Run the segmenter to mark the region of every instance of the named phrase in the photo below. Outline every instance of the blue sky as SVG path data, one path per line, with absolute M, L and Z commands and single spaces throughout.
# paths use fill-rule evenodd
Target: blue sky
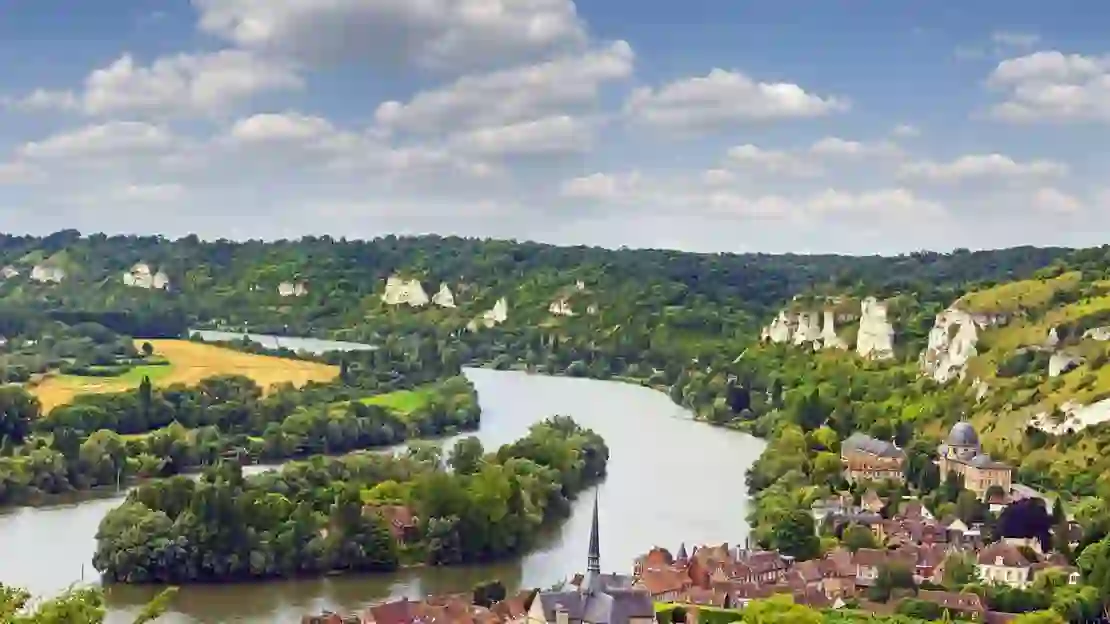
M 60 229 L 238 238 L 435 232 L 603 245 L 729 251 L 882 253 L 1037 244 L 1093 245 L 1105 242 L 1109 196 L 1104 149 L 1110 117 L 1110 7 L 1095 1 L 1032 2 L 817 1 L 481 0 L 106 0 L 96 3 L 0 1 L 0 201 L 5 231 L 45 232 Z

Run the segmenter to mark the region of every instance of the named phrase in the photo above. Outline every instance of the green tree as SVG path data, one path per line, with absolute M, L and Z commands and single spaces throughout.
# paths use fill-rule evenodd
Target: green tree
M 1014 624 L 1067 624 L 1067 621 L 1059 614 L 1051 610 L 1042 610 L 1019 614 L 1013 621 Z
M 768 599 L 751 601 L 743 610 L 741 614 L 741 621 L 745 624 L 821 624 L 822 617 L 820 612 L 803 605 L 796 604 L 791 596 L 780 594 Z
M 978 581 L 978 568 L 976 562 L 970 555 L 956 551 L 946 556 L 943 566 L 943 586 L 953 590 L 961 590 L 965 585 Z
M 475 436 L 468 436 L 457 441 L 452 450 L 449 461 L 451 467 L 457 474 L 468 475 L 477 472 L 481 463 L 484 453 L 484 449 L 479 439 Z
M 812 515 L 804 509 L 795 509 L 787 513 L 775 526 L 772 532 L 772 543 L 774 548 L 778 549 L 781 553 L 791 556 L 800 561 L 808 560 L 817 557 L 820 551 L 820 540 L 816 533 Z
M 873 532 L 868 528 L 864 526 L 856 524 L 851 524 L 844 528 L 841 541 L 843 545 L 852 552 L 855 552 L 862 548 L 877 548 L 878 544 Z
M 41 412 L 41 405 L 38 399 L 22 387 L 13 385 L 0 386 L 0 440 L 7 439 L 16 444 L 21 444 L 30 432 L 31 424 L 37 420 Z

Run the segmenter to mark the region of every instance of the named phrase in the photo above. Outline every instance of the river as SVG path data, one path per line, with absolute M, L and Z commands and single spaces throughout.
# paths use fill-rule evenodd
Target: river
M 675 550 L 680 543 L 741 543 L 747 535 L 747 501 L 744 474 L 765 446 L 761 439 L 697 422 L 660 392 L 629 384 L 473 369 L 466 372 L 477 388 L 483 411 L 481 429 L 476 433 L 488 450 L 521 437 L 532 423 L 552 414 L 566 414 L 602 435 L 610 447 L 609 476 L 599 487 L 602 567 L 605 571 L 629 572 L 634 558 L 657 544 Z M 366 575 L 246 584 L 227 584 L 183 587 L 170 613 L 158 621 L 169 624 L 298 622 L 301 615 L 326 609 L 351 613 L 380 598 L 468 590 L 479 581 L 500 578 L 510 589 L 550 585 L 584 569 L 590 521 L 591 491 L 577 499 L 571 518 L 544 538 L 534 553 L 495 565 L 408 570 L 388 575 Z M 0 515 L 0 582 L 26 587 L 38 595 L 55 593 L 74 583 L 95 581 L 96 574 L 89 562 L 95 547 L 94 535 L 101 517 L 120 501 L 114 497 L 55 507 L 19 509 Z M 149 587 L 115 586 L 108 590 L 109 624 L 125 623 L 156 590 Z

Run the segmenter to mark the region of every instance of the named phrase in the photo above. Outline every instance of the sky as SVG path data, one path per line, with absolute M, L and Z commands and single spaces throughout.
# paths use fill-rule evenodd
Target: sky
M 1102 245 L 1110 231 L 1110 42 L 1110 4 L 1098 0 L 937 2 L 933 0 L 338 0 L 0 0 L 0 232 L 45 233 L 61 229 L 230 239 L 437 233 L 613 247 L 659 247 L 710 252 L 887 253 L 1035 245 Z

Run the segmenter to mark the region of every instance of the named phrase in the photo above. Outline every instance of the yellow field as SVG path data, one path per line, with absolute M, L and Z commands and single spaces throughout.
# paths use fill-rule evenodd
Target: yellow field
M 42 401 L 44 413 L 56 406 L 66 404 L 79 394 L 119 392 L 137 387 L 147 375 L 155 386 L 166 386 L 177 383 L 193 386 L 204 379 L 218 375 L 235 374 L 248 376 L 265 389 L 277 384 L 288 382 L 300 387 L 311 381 L 329 381 L 339 375 L 338 367 L 319 363 L 243 353 L 225 348 L 182 340 L 135 340 L 137 347 L 148 341 L 158 354 L 170 362 L 165 366 L 142 366 L 116 377 L 86 377 L 62 375 L 49 376 L 29 389 Z

